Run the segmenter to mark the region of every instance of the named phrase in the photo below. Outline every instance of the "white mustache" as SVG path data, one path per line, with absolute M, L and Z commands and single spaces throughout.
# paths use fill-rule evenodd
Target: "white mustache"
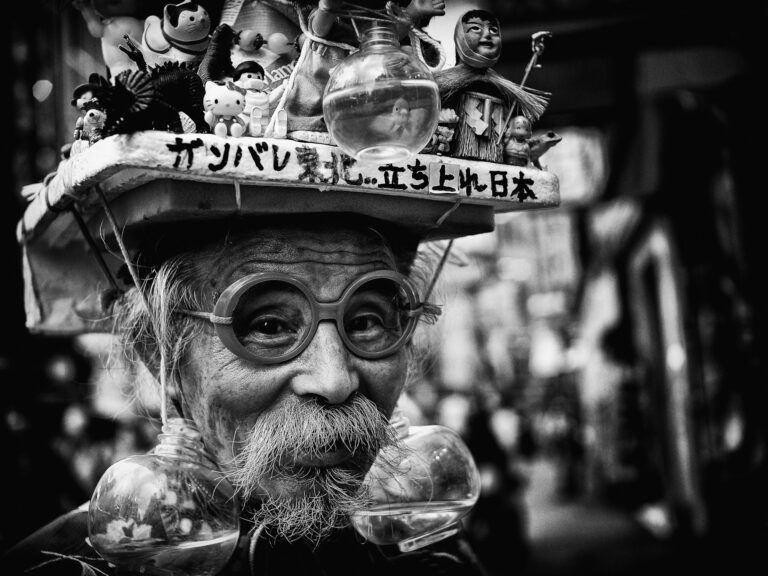
M 259 507 L 254 513 L 254 521 L 267 524 L 268 531 L 287 539 L 308 538 L 318 540 L 336 527 L 346 524 L 349 513 L 366 505 L 368 500 L 361 487 L 365 474 L 381 449 L 396 443 L 394 432 L 387 419 L 370 400 L 357 393 L 342 405 L 325 405 L 317 401 L 296 399 L 280 409 L 263 415 L 259 418 L 235 458 L 228 476 L 236 487 L 243 501 Z M 318 468 L 295 465 L 297 456 L 319 456 L 341 446 L 352 456 L 337 466 Z M 274 486 L 276 480 L 287 480 L 296 490 L 291 494 L 270 494 L 268 486 Z

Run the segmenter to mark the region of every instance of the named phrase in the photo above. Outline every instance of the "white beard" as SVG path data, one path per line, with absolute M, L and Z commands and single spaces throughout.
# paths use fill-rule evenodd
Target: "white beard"
M 252 513 L 255 524 L 264 524 L 267 534 L 291 541 L 305 539 L 317 543 L 334 530 L 347 525 L 350 513 L 368 507 L 370 499 L 362 483 L 366 473 L 381 449 L 396 442 L 392 428 L 373 402 L 358 393 L 341 405 L 324 405 L 314 400 L 296 400 L 283 409 L 260 416 L 234 461 L 233 469 L 228 475 Z M 300 455 L 321 456 L 334 446 L 348 450 L 353 456 L 339 465 L 322 468 L 296 465 L 293 460 Z

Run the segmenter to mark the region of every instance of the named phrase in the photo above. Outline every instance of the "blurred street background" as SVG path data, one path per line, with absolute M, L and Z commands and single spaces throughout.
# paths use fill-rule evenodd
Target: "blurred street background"
M 421 367 L 409 386 L 403 407 L 413 424 L 442 423 L 462 433 L 482 473 L 484 492 L 464 526 L 490 575 L 702 573 L 768 574 L 768 560 L 760 552 L 768 543 L 768 381 L 766 377 L 766 280 L 763 271 L 768 228 L 764 222 L 765 49 L 766 3 L 738 0 L 716 6 L 690 0 L 507 0 L 468 2 L 448 0 L 448 22 L 431 30 L 439 39 L 450 38 L 456 15 L 472 5 L 487 8 L 502 18 L 503 52 L 496 71 L 518 83 L 530 56 L 530 34 L 543 29 L 554 33 L 528 84 L 553 94 L 549 108 L 533 132 L 556 131 L 564 140 L 541 159 L 560 179 L 562 207 L 548 211 L 500 216 L 496 232 L 460 240 L 436 294 L 445 311 L 438 323 L 416 333 Z M 102 67 L 98 41 L 89 35 L 79 14 L 65 2 L 32 1 L 9 9 L 2 41 L 5 127 L 0 218 L 0 260 L 6 268 L 3 330 L 0 334 L 0 419 L 6 495 L 0 520 L 0 545 L 5 548 L 44 523 L 87 500 L 100 475 L 114 460 L 150 449 L 157 433 L 157 401 L 151 393 L 134 394 L 135 374 L 119 367 L 109 335 L 52 338 L 28 334 L 24 326 L 22 274 L 15 230 L 25 203 L 19 191 L 57 169 L 60 147 L 71 139 L 77 113 L 69 103 L 73 88 Z

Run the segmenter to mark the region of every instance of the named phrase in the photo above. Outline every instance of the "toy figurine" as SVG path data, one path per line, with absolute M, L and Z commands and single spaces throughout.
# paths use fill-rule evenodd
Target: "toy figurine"
M 458 19 L 454 34 L 457 62 L 457 66 L 435 73 L 435 79 L 438 83 L 443 108 L 454 108 L 459 118 L 451 154 L 457 157 L 496 162 L 503 162 L 504 148 L 501 139 L 506 111 L 517 105 L 520 114 L 532 121 L 538 118 L 544 111 L 547 101 L 545 93 L 524 88 L 502 77 L 492 69 L 500 57 L 501 49 L 501 40 L 498 20 L 485 10 L 469 10 Z
M 76 0 L 72 3 L 80 12 L 86 22 L 89 32 L 93 37 L 101 40 L 102 55 L 107 69 L 109 78 L 113 78 L 122 71 L 135 69 L 135 63 L 120 50 L 119 46 L 127 35 L 137 42 L 141 39 L 143 28 L 141 20 L 134 16 L 138 10 L 138 0 Z
M 80 129 L 75 132 L 76 137 L 70 150 L 70 156 L 73 156 L 88 148 L 103 137 L 103 131 L 107 116 L 105 111 L 96 97 L 85 103 L 85 108 Z
M 504 149 L 504 159 L 507 164 L 518 166 L 526 166 L 530 163 L 531 148 L 529 142 L 532 135 L 532 130 L 530 121 L 524 116 L 517 116 L 512 119 L 510 130 L 510 137 Z
M 233 78 L 236 85 L 245 90 L 245 104 L 244 111 L 240 115 L 247 128 L 246 133 L 252 136 L 261 136 L 269 122 L 269 116 L 270 96 L 265 92 L 266 84 L 264 80 L 264 68 L 255 61 L 244 61 L 235 68 Z
M 232 80 L 238 86 L 246 90 L 245 109 L 240 116 L 246 127 L 246 134 L 253 136 L 262 136 L 271 118 L 271 108 L 284 92 L 284 82 L 271 84 L 274 88 L 269 92 L 264 67 L 253 59 L 240 60 L 237 66 L 233 68 L 233 61 L 238 42 L 243 43 L 245 37 L 252 48 L 259 44 L 260 35 L 237 33 L 227 24 L 221 24 L 214 30 L 208 50 L 197 72 L 205 82 L 211 81 L 219 82 Z M 258 49 L 253 50 L 254 59 L 265 49 L 260 45 Z
M 205 119 L 217 136 L 222 137 L 229 135 L 236 137 L 242 136 L 245 131 L 245 124 L 239 115 L 244 111 L 246 90 L 229 81 L 223 82 L 208 81 L 205 85 L 205 98 L 203 102 L 205 111 Z
M 547 133 L 535 136 L 529 140 L 530 154 L 530 159 L 533 165 L 538 169 L 542 169 L 542 167 L 539 160 L 542 155 L 561 141 L 562 137 L 552 131 L 547 132 Z
M 370 124 L 370 130 L 379 136 L 388 137 L 394 139 L 399 139 L 410 130 L 410 107 L 408 103 L 404 98 L 401 97 L 396 99 L 390 112 L 385 114 L 380 115 L 373 119 Z
M 142 39 L 142 49 L 149 65 L 154 65 L 169 61 L 197 63 L 202 59 L 208 46 L 210 38 L 211 22 L 208 12 L 199 4 L 190 1 L 186 1 L 179 4 L 167 4 L 164 8 L 162 20 L 157 16 L 148 16 L 145 21 Z
M 102 109 L 97 97 L 98 92 L 105 87 L 109 86 L 109 82 L 96 73 L 94 73 L 89 76 L 88 82 L 77 86 L 73 91 L 71 103 L 78 111 L 80 115 L 76 121 L 73 137 L 74 141 L 84 139 L 90 143 L 90 135 L 83 135 L 84 130 L 91 132 L 97 115 L 92 112 L 86 124 L 86 116 L 90 110 L 98 109 Z M 97 127 L 97 131 L 102 129 L 104 125 Z

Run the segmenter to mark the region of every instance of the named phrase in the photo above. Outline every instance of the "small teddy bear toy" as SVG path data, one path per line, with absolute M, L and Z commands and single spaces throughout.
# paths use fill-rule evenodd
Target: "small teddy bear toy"
M 207 81 L 205 87 L 205 95 L 203 103 L 205 111 L 205 120 L 217 136 L 222 137 L 229 135 L 240 138 L 245 132 L 245 124 L 239 115 L 244 112 L 245 104 L 246 90 L 229 81 Z
M 75 140 L 70 150 L 70 156 L 75 155 L 90 147 L 90 145 L 102 139 L 104 126 L 106 121 L 106 113 L 96 98 L 88 101 L 85 105 L 84 114 L 82 117 L 82 121 L 75 133 Z
M 529 140 L 532 135 L 531 123 L 529 119 L 524 116 L 517 116 L 512 119 L 509 133 L 511 137 L 506 144 L 504 151 L 504 159 L 507 164 L 518 166 L 528 166 L 530 159 L 530 147 Z

